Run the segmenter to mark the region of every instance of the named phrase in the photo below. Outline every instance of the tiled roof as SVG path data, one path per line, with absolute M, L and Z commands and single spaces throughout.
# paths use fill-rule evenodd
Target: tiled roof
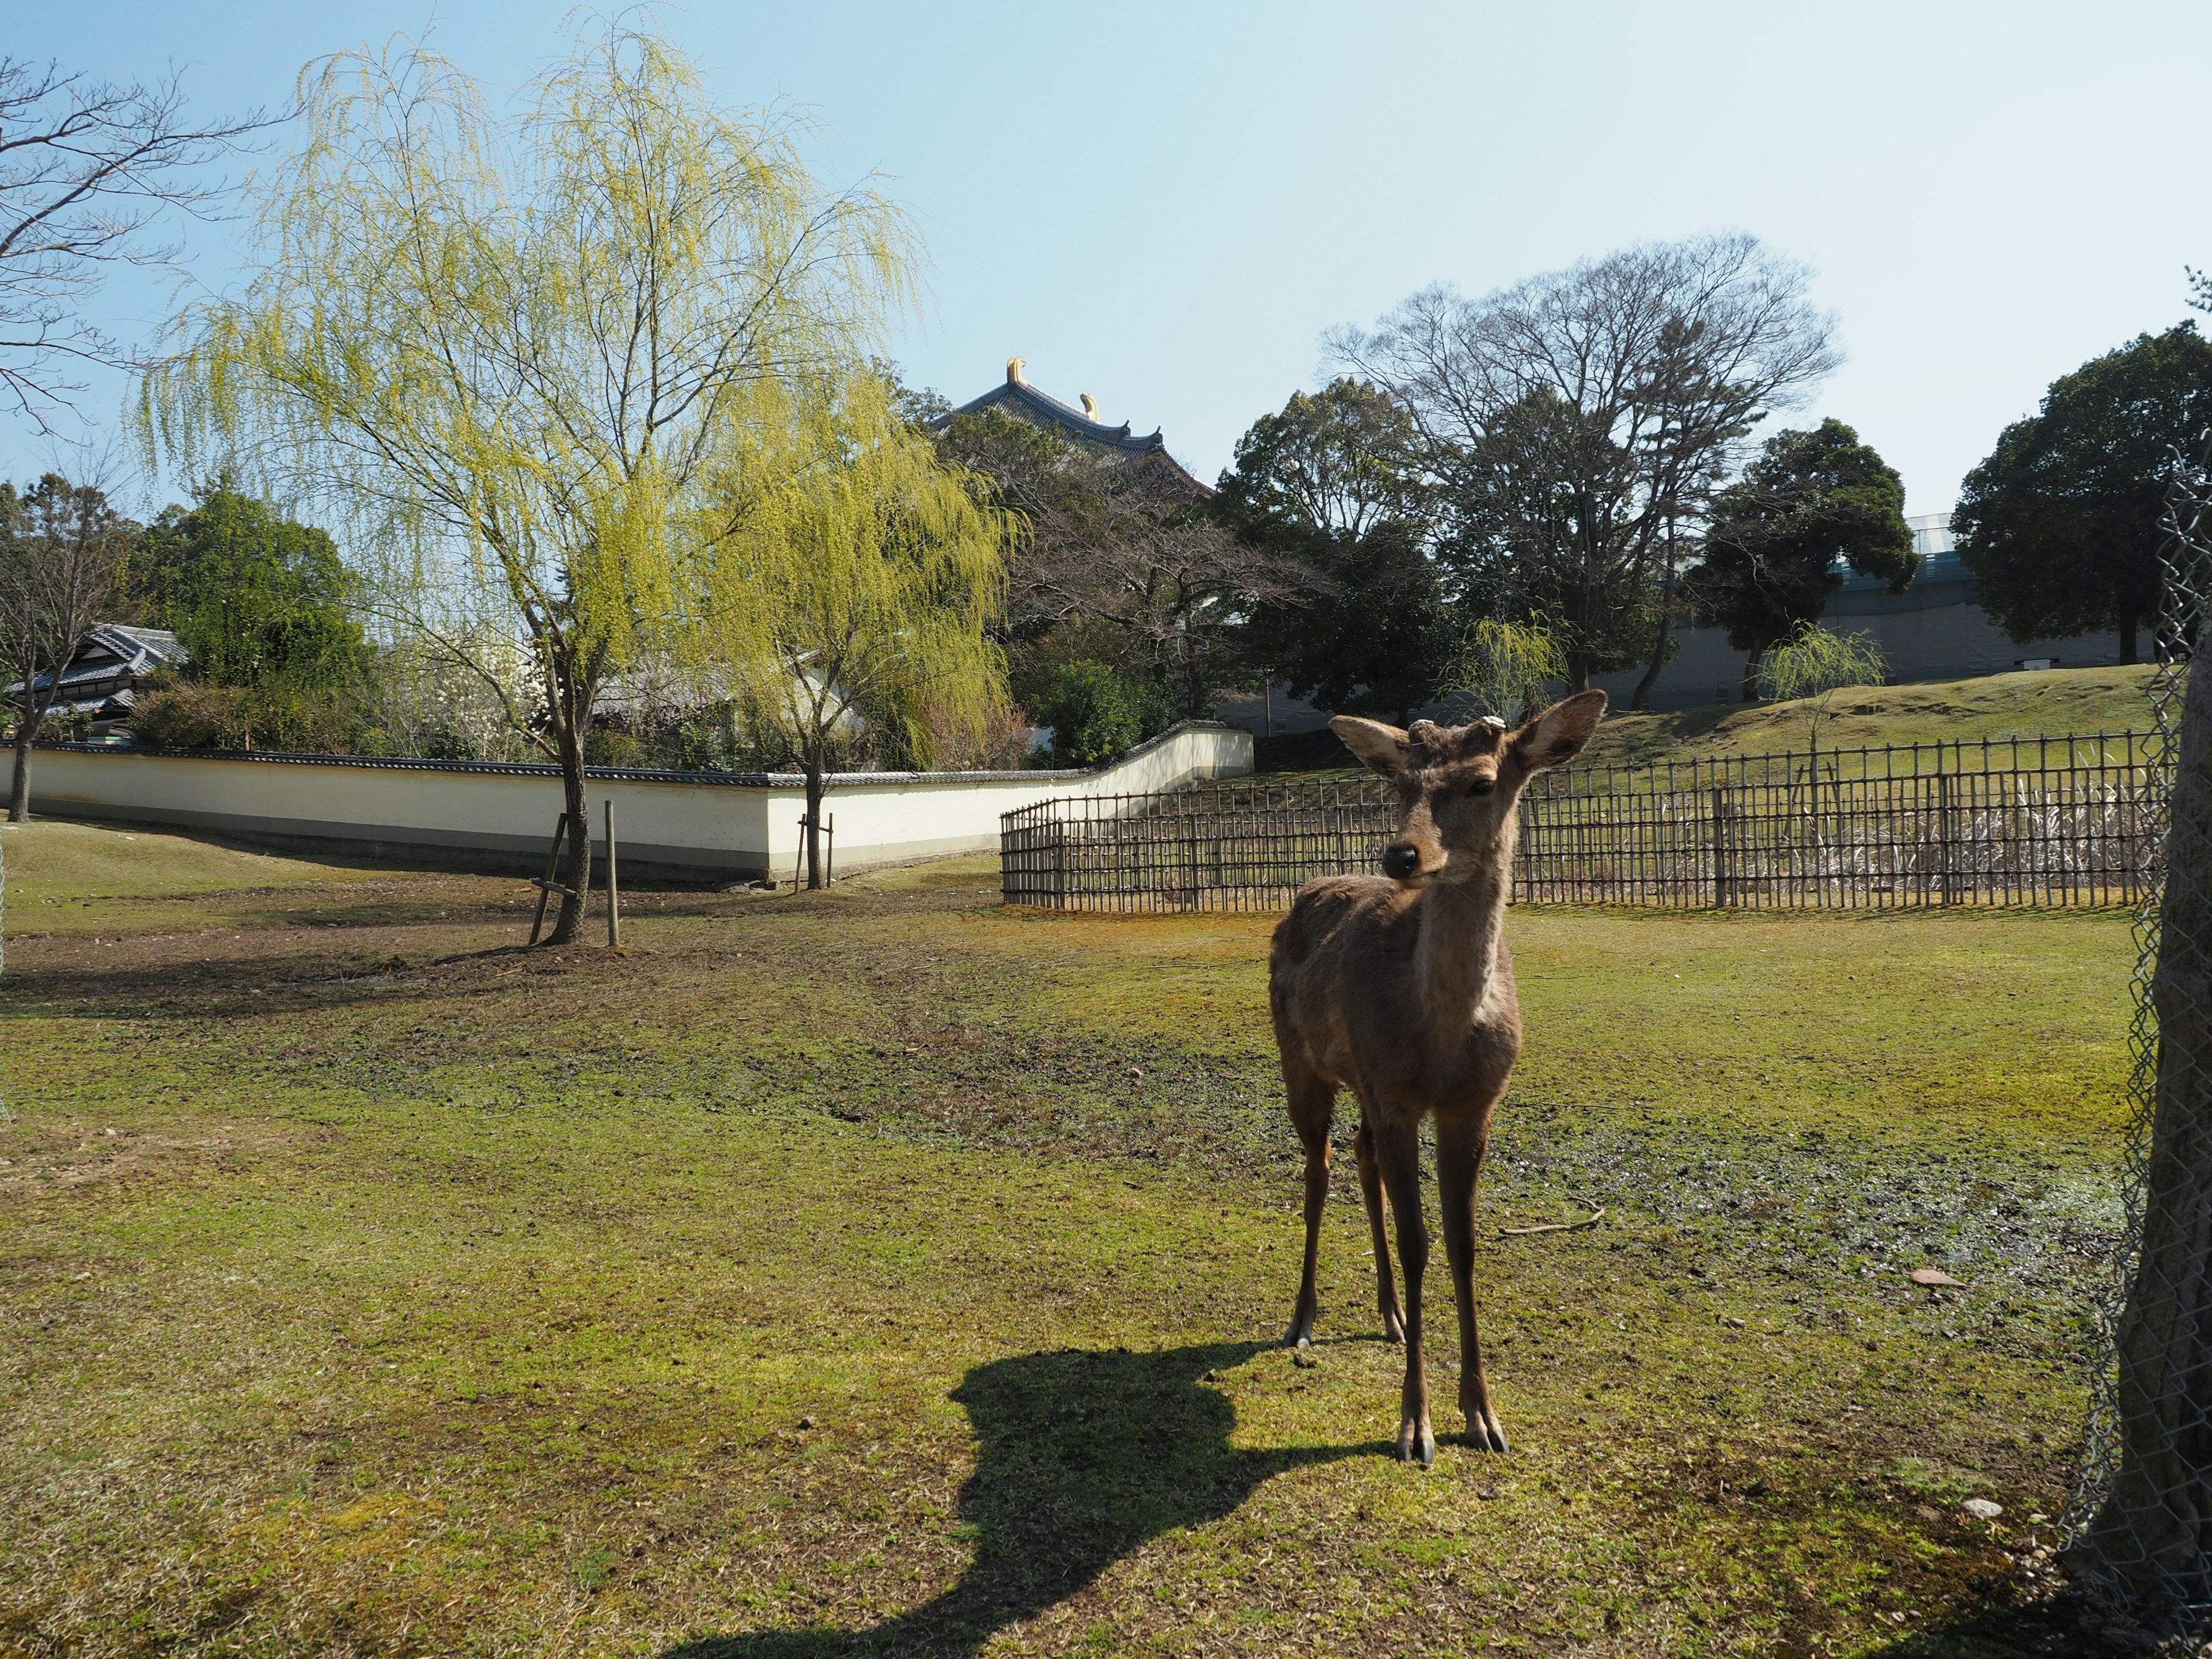
M 1036 424 L 1052 427 L 1083 441 L 1132 455 L 1163 451 L 1165 446 L 1160 430 L 1144 436 L 1133 435 L 1129 422 L 1108 426 L 1027 383 L 1010 380 L 952 410 L 953 415 L 973 415 L 994 408 Z M 942 416 L 932 424 L 941 430 L 952 416 Z
M 60 676 L 64 701 L 73 707 L 96 706 L 158 670 L 183 665 L 190 654 L 173 632 L 108 623 L 97 624 L 89 630 Z M 40 685 L 51 683 L 50 674 L 37 677 Z M 21 690 L 20 680 L 8 689 L 11 694 Z

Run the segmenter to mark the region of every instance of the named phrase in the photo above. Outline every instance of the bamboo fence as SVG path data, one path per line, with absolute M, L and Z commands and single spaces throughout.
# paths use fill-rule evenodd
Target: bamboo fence
M 1538 776 L 1522 797 L 1512 896 L 1516 902 L 1620 903 L 1681 908 L 1893 908 L 1950 905 L 2107 906 L 2136 902 L 2153 859 L 2142 738 L 2127 733 L 1874 747 L 1581 768 Z M 1375 872 L 1396 824 L 1395 790 L 1382 778 L 1236 782 L 1162 794 L 1054 799 L 1001 817 L 1002 893 L 1006 902 L 1058 908 L 1121 911 L 1284 909 L 1304 883 L 1322 875 Z

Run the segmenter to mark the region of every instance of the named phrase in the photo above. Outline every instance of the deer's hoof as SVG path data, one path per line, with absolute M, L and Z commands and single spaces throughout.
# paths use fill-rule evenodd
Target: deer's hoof
M 1418 1461 L 1425 1469 L 1432 1468 L 1435 1457 L 1435 1442 L 1430 1425 L 1417 1419 L 1409 1417 L 1402 1419 L 1397 1439 L 1397 1455 L 1401 1461 L 1409 1462 Z
M 1295 1316 L 1284 1338 L 1283 1346 L 1289 1348 L 1302 1349 L 1311 1346 L 1314 1319 L 1311 1315 L 1302 1314 Z
M 1472 1450 L 1505 1454 L 1510 1449 L 1497 1414 L 1485 1395 L 1468 1387 L 1462 1390 L 1461 1403 L 1467 1422 L 1466 1443 Z
M 1494 1416 L 1486 1418 L 1470 1416 L 1467 1436 L 1467 1443 L 1473 1450 L 1504 1454 L 1510 1450 L 1507 1440 Z
M 1386 1313 L 1382 1321 L 1382 1340 L 1389 1344 L 1402 1344 L 1405 1339 L 1402 1321 L 1394 1314 Z

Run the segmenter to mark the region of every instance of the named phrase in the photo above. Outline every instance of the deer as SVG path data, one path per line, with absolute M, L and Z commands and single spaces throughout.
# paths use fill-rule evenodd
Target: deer
M 1419 720 L 1405 729 L 1343 714 L 1329 725 L 1356 757 L 1396 786 L 1399 828 L 1382 855 L 1382 876 L 1326 876 L 1305 883 L 1273 936 L 1269 975 L 1270 1006 L 1291 1119 L 1304 1148 L 1305 1239 L 1302 1280 L 1285 1346 L 1310 1346 L 1316 1321 L 1319 1234 L 1331 1173 L 1331 1133 L 1338 1091 L 1349 1089 L 1360 1109 L 1353 1147 L 1372 1243 L 1383 1339 L 1406 1347 L 1396 1456 L 1431 1468 L 1436 1453 L 1423 1356 L 1422 1283 L 1430 1250 L 1419 1189 L 1419 1131 L 1424 1118 L 1433 1118 L 1443 1230 L 1462 1339 L 1460 1402 L 1472 1449 L 1503 1454 L 1509 1449 L 1484 1372 L 1474 1295 L 1474 1197 L 1492 1121 L 1521 1049 L 1522 1029 L 1510 958 L 1503 938 L 1521 793 L 1537 772 L 1565 765 L 1583 749 L 1607 704 L 1605 692 L 1589 690 L 1555 703 L 1514 731 L 1493 716 L 1451 728 Z M 1385 1194 L 1405 1281 L 1405 1302 L 1397 1299 L 1386 1231 Z

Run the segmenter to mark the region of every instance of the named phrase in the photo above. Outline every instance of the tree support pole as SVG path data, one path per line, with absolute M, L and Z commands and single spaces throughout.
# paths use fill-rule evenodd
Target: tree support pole
M 613 803 L 611 796 L 605 803 L 605 813 L 607 866 L 606 884 L 608 905 L 607 918 L 608 944 L 610 948 L 620 948 L 620 902 L 617 873 L 617 845 Z
M 543 877 L 535 884 L 540 890 L 529 942 L 533 946 L 538 943 L 550 897 L 555 890 L 566 891 L 556 881 L 559 856 L 568 827 L 568 815 L 564 811 L 559 816 Z

